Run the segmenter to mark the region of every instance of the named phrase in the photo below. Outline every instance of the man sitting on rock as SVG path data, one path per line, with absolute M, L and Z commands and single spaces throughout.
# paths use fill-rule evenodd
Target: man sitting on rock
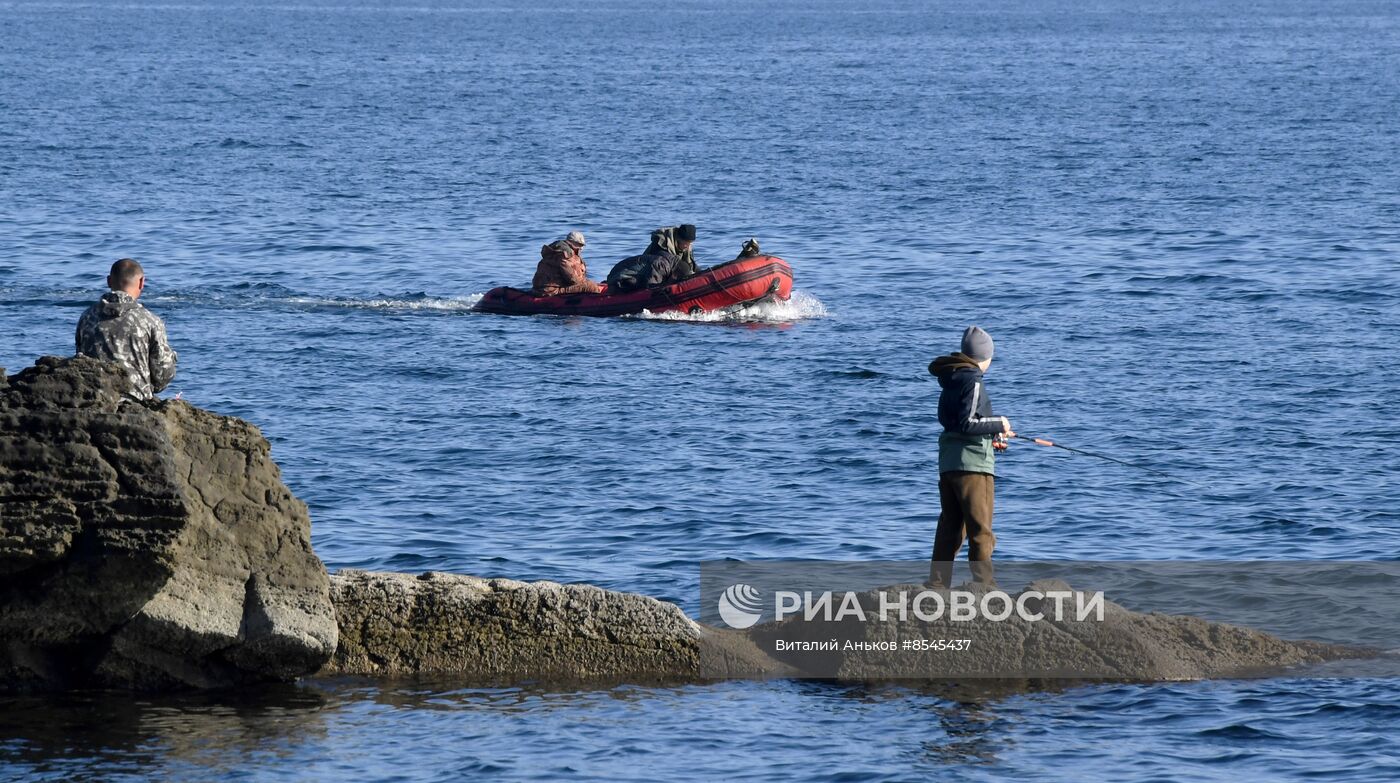
M 538 296 L 551 296 L 582 293 L 599 293 L 602 289 L 599 284 L 587 278 L 587 267 L 581 255 L 586 240 L 580 231 L 572 231 L 564 238 L 542 247 L 541 258 L 532 282 L 532 292 Z
M 151 399 L 170 384 L 176 374 L 177 356 L 168 343 L 165 325 L 162 320 L 137 302 L 145 286 L 144 270 L 138 262 L 128 257 L 114 263 L 107 280 L 110 291 L 82 314 L 76 330 L 76 349 L 78 354 L 116 363 L 124 369 L 130 381 L 130 396 L 139 400 Z

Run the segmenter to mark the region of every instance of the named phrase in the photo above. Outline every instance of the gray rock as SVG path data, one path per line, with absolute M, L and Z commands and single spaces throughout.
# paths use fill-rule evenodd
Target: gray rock
M 880 594 L 889 594 L 889 605 L 897 605 L 900 592 L 911 596 L 927 588 L 900 584 L 861 594 L 858 600 L 867 613 L 865 621 L 852 618 L 807 621 L 799 616 L 751 628 L 749 633 L 758 648 L 808 676 L 858 680 L 1044 680 L 1173 681 L 1272 674 L 1301 664 L 1378 655 L 1374 649 L 1309 641 L 1288 641 L 1260 631 L 1184 616 L 1134 612 L 1104 598 L 1102 621 L 1094 613 L 1082 619 L 1071 609 L 1057 620 L 1049 609 L 1027 602 L 1029 612 L 1045 611 L 1046 619 L 1031 621 L 1014 614 L 1000 622 L 981 617 L 971 621 L 955 621 L 946 616 L 927 622 L 891 614 L 879 620 Z M 1023 591 L 1037 596 L 1052 592 L 1077 593 L 1071 586 L 1057 579 L 1030 583 Z M 967 649 L 926 649 L 941 640 L 968 640 Z M 972 582 L 958 589 L 980 595 L 989 588 Z M 838 649 L 820 649 L 820 642 L 839 641 Z M 1066 599 L 1067 609 L 1076 605 L 1074 599 Z M 791 642 L 809 642 L 808 648 Z
M 0 386 L 0 669 L 0 688 L 116 687 L 146 689 L 219 686 L 265 680 L 287 680 L 318 669 L 334 651 L 337 634 L 327 575 L 311 548 L 308 510 L 282 483 L 267 442 L 255 427 L 175 401 L 142 403 L 121 400 L 128 381 L 116 366 L 89 359 L 45 358 Z
M 331 577 L 332 594 L 341 630 L 339 647 L 322 674 L 390 676 L 449 674 L 480 681 L 625 679 L 639 681 L 698 679 L 702 667 L 729 676 L 775 676 L 785 669 L 761 654 L 743 636 L 704 627 L 689 619 L 679 607 L 644 596 L 614 592 L 595 587 L 544 582 L 532 583 L 437 573 L 417 575 L 345 571 Z
M 896 679 L 916 682 L 997 681 L 1013 691 L 1071 680 L 1166 681 L 1271 673 L 1293 665 L 1375 654 L 1374 650 L 1310 642 L 1291 642 L 1257 631 L 1188 617 L 1136 613 L 1105 600 L 1104 620 L 935 622 L 786 622 L 762 625 L 744 632 L 715 629 L 692 621 L 677 606 L 647 597 L 586 586 L 523 582 L 436 573 L 417 575 L 345 571 L 330 578 L 341 631 L 339 648 L 321 675 L 391 676 L 450 675 L 481 682 L 622 680 L 678 681 L 789 676 L 860 680 Z M 973 639 L 970 651 L 911 651 L 900 647 L 905 640 Z M 857 649 L 782 651 L 775 640 L 824 642 L 834 639 L 856 642 Z M 1073 590 L 1066 583 L 1039 582 L 1026 587 L 1037 592 Z M 862 603 L 873 612 L 879 591 L 861 595 Z

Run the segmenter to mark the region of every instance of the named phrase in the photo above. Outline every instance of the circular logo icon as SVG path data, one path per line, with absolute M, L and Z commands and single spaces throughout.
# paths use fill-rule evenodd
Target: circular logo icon
M 724 590 L 718 602 L 718 609 L 721 619 L 733 629 L 748 629 L 758 622 L 762 614 L 761 596 L 758 590 L 746 584 L 735 584 Z

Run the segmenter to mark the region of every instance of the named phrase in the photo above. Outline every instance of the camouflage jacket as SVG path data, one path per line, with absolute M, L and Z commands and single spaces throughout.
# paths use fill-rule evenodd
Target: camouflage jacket
M 535 294 L 541 296 L 582 293 L 599 293 L 602 287 L 587 278 L 587 266 L 576 248 L 565 240 L 560 240 L 543 247 L 540 261 L 532 281 L 532 289 Z
M 168 343 L 164 322 L 124 292 L 111 291 L 82 314 L 76 330 L 76 349 L 79 354 L 117 363 L 124 368 L 131 382 L 132 396 L 141 399 L 149 399 L 169 385 L 176 373 L 177 356 Z

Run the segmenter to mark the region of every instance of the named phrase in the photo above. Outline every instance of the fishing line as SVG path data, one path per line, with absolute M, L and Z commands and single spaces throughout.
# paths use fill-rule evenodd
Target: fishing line
M 1130 462 L 1094 452 L 1064 445 L 1042 438 L 1018 434 L 1014 435 L 1015 439 L 1031 442 L 1041 446 L 1057 448 L 1073 453 L 1100 459 L 1144 471 L 1170 480 L 1179 481 L 1199 486 L 1205 487 L 1198 482 L 1135 463 Z
M 1060 444 L 1045 438 L 1023 435 L 1018 433 L 1014 437 L 1018 440 L 1022 440 L 1046 447 L 1056 448 L 1073 453 L 1107 461 L 1150 473 L 1169 480 L 1182 482 L 1195 486 L 1210 489 L 1205 485 L 1196 481 L 1164 472 L 1150 467 L 1094 452 Z M 934 381 L 929 375 L 917 374 L 922 380 Z

